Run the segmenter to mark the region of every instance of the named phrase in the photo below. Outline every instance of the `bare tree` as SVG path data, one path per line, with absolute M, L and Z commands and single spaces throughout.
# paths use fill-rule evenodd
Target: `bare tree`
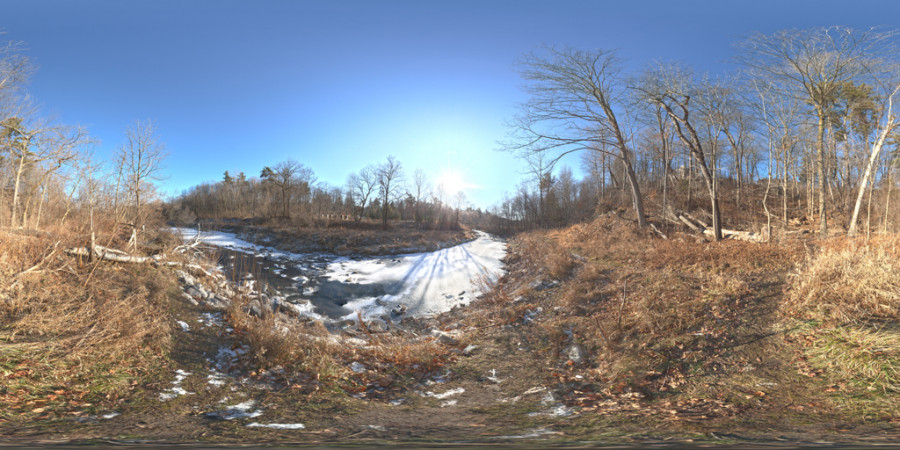
M 359 211 L 357 215 L 357 223 L 361 220 L 364 214 L 368 199 L 378 186 L 378 171 L 373 165 L 368 165 L 356 173 L 348 176 L 347 184 L 349 191 L 359 205 Z
M 56 126 L 43 122 L 29 124 L 22 115 L 15 115 L 0 121 L 0 150 L 9 155 L 13 168 L 14 178 L 10 225 L 14 227 L 19 226 L 27 226 L 27 208 L 22 213 L 23 180 L 29 172 L 35 181 L 26 194 L 33 194 L 47 184 L 48 178 L 65 164 L 75 159 L 78 155 L 78 147 L 87 143 L 89 140 L 85 131 L 79 127 Z
M 314 178 L 312 170 L 306 167 L 302 164 L 292 159 L 289 159 L 279 163 L 272 167 L 267 166 L 262 169 L 260 177 L 263 181 L 277 187 L 281 195 L 282 217 L 286 218 L 290 217 L 290 207 L 292 195 L 296 192 L 301 201 L 305 199 L 311 194 L 311 189 Z
M 415 222 L 418 227 L 421 222 L 420 205 L 424 199 L 428 197 L 429 195 L 428 181 L 424 171 L 421 169 L 417 169 L 414 174 L 413 181 L 413 186 L 414 192 L 413 197 L 415 201 Z
M 23 87 L 34 70 L 34 67 L 26 56 L 22 55 L 22 50 L 23 44 L 20 42 L 8 41 L 0 46 L 0 105 L 9 105 Z
M 459 222 L 460 213 L 461 209 L 466 202 L 466 194 L 461 190 L 456 193 L 454 197 L 456 204 L 456 210 L 455 223 L 458 228 Z
M 528 166 L 527 173 L 538 189 L 538 202 L 536 210 L 536 219 L 540 227 L 547 227 L 547 208 L 545 200 L 546 196 L 553 183 L 552 173 L 553 163 L 546 153 L 541 152 L 526 154 L 524 158 Z
M 117 169 L 119 177 L 125 185 L 128 196 L 133 207 L 132 215 L 130 222 L 133 228 L 133 246 L 137 247 L 137 230 L 142 228 L 145 217 L 144 207 L 156 192 L 153 182 L 160 180 L 164 161 L 167 156 L 165 144 L 160 141 L 154 121 L 136 121 L 131 127 L 126 130 L 126 142 L 118 150 L 116 157 Z
M 691 116 L 691 112 L 697 108 L 696 103 L 691 103 L 692 99 L 701 100 L 702 94 L 690 70 L 674 64 L 659 66 L 646 72 L 636 88 L 641 92 L 645 99 L 663 108 L 668 116 L 673 122 L 676 135 L 690 152 L 700 169 L 709 192 L 714 239 L 722 240 L 722 227 L 716 173 L 707 161 L 707 153 L 695 120 Z
M 895 33 L 870 30 L 860 32 L 843 26 L 800 30 L 783 30 L 770 35 L 756 33 L 741 44 L 742 52 L 738 58 L 750 72 L 751 76 L 766 79 L 779 94 L 796 98 L 799 104 L 807 105 L 816 120 L 816 176 L 818 180 L 818 204 L 820 234 L 824 236 L 827 232 L 826 201 L 826 188 L 827 184 L 825 134 L 828 118 L 837 101 L 841 87 L 845 82 L 866 76 L 885 50 Z
M 777 95 L 764 80 L 753 79 L 748 82 L 756 93 L 758 98 L 751 102 L 751 107 L 755 111 L 765 128 L 764 136 L 767 142 L 768 155 L 767 162 L 767 169 L 768 173 L 766 189 L 762 203 L 767 216 L 767 239 L 771 239 L 771 220 L 772 216 L 769 211 L 767 202 L 774 176 L 780 178 L 782 199 L 782 217 L 783 227 L 788 225 L 788 181 L 790 174 L 791 157 L 793 148 L 798 140 L 796 134 L 795 126 L 797 119 L 798 104 L 794 98 Z M 779 164 L 781 169 L 779 173 Z
M 623 163 L 634 209 L 640 227 L 646 226 L 642 195 L 633 167 L 633 152 L 629 145 L 630 137 L 620 120 L 627 117 L 624 82 L 619 74 L 621 63 L 614 53 L 601 50 L 590 52 L 568 49 L 559 50 L 548 48 L 548 58 L 532 54 L 525 58 L 521 75 L 530 83 L 526 88 L 531 97 L 513 124 L 513 142 L 504 145 L 507 149 L 522 154 L 551 152 L 556 156 L 550 165 L 566 154 L 582 150 L 605 152 L 607 147 L 614 149 L 612 153 Z
M 387 157 L 387 161 L 380 165 L 377 171 L 378 183 L 382 199 L 382 226 L 386 228 L 388 223 L 388 215 L 390 200 L 395 194 L 399 187 L 398 185 L 402 178 L 402 167 L 399 161 L 392 155 Z
M 889 135 L 898 127 L 898 119 L 893 113 L 893 100 L 895 96 L 900 90 L 900 84 L 896 84 L 892 91 L 885 96 L 886 107 L 884 108 L 879 121 L 879 131 L 877 139 L 873 144 L 863 177 L 860 183 L 859 189 L 849 226 L 848 235 L 851 237 L 855 236 L 857 231 L 858 217 L 864 195 L 869 184 L 870 179 L 873 175 L 873 168 Z

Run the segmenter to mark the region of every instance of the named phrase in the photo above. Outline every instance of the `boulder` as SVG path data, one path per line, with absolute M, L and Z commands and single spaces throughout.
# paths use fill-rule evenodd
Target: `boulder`
M 195 306 L 198 306 L 199 304 L 191 295 L 185 292 L 182 292 L 182 298 L 187 302 Z

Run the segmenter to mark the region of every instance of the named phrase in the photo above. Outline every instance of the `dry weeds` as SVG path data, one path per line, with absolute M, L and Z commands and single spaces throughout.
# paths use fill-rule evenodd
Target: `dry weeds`
M 784 275 L 803 254 L 800 245 L 775 246 L 737 241 L 701 242 L 694 237 L 676 233 L 665 240 L 646 234 L 628 222 L 607 214 L 590 223 L 575 225 L 562 230 L 534 232 L 516 237 L 509 245 L 508 268 L 510 275 L 494 285 L 481 303 L 480 324 L 508 324 L 525 329 L 532 342 L 542 342 L 543 353 L 549 358 L 550 376 L 565 393 L 568 403 L 586 410 L 651 414 L 667 404 L 682 412 L 673 417 L 732 416 L 741 409 L 727 399 L 735 395 L 702 381 L 749 363 L 745 357 L 730 355 L 730 350 L 750 325 L 768 319 L 758 315 L 763 295 L 777 295 Z M 558 279 L 559 285 L 533 288 L 532 280 Z M 646 401 L 661 397 L 665 399 L 653 404 Z M 752 326 L 764 328 L 774 321 Z
M 900 270 L 900 239 L 883 239 L 870 244 L 860 241 L 848 241 L 842 238 L 831 240 L 819 254 L 809 256 L 803 266 L 794 275 L 791 291 L 783 310 L 788 316 L 822 321 L 832 324 L 842 324 L 864 322 L 872 320 L 900 320 Z
M 807 373 L 820 373 L 834 385 L 829 389 L 836 404 L 861 416 L 899 414 L 895 395 L 900 389 L 900 331 L 896 326 L 900 313 L 900 241 L 897 237 L 880 237 L 871 241 L 837 238 L 824 242 L 819 252 L 808 256 L 805 261 L 793 274 L 790 289 L 780 310 L 786 322 L 805 330 L 801 334 Z
M 78 241 L 60 232 L 31 235 L 16 232 L 0 233 L 0 248 L 5 249 L 0 261 L 0 338 L 4 342 L 0 349 L 0 369 L 3 373 L 0 395 L 10 407 L 5 414 L 10 418 L 14 413 L 26 416 L 45 413 L 45 405 L 56 402 L 63 410 L 90 403 L 113 401 L 131 387 L 134 380 L 159 363 L 158 357 L 171 347 L 171 321 L 167 319 L 168 295 L 174 286 L 169 276 L 156 269 L 141 265 L 119 266 L 107 263 L 91 264 L 64 254 L 62 249 L 76 245 Z
M 297 383 L 304 383 L 316 390 L 323 389 L 330 390 L 338 388 L 346 392 L 357 394 L 366 393 L 369 398 L 390 398 L 395 392 L 404 390 L 411 382 L 420 381 L 438 372 L 454 359 L 453 349 L 463 344 L 447 345 L 432 337 L 416 338 L 406 334 L 384 333 L 366 333 L 358 338 L 333 334 L 317 321 L 302 322 L 267 309 L 261 317 L 250 314 L 248 305 L 254 300 L 246 296 L 234 300 L 228 315 L 229 322 L 250 348 L 251 365 L 256 370 L 280 367 Z M 354 363 L 363 365 L 364 371 L 353 371 Z

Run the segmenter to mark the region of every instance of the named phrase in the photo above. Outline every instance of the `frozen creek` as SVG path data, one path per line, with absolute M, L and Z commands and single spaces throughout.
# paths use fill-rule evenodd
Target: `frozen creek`
M 325 254 L 297 254 L 247 242 L 230 233 L 209 231 L 201 231 L 198 240 L 220 248 L 220 267 L 233 277 L 257 277 L 275 291 L 275 299 L 293 304 L 304 314 L 317 319 L 335 321 L 356 319 L 358 311 L 366 319 L 398 320 L 404 316 L 431 316 L 471 302 L 481 293 L 479 279 L 494 280 L 505 272 L 501 260 L 505 256 L 506 246 L 501 240 L 480 231 L 474 241 L 437 251 L 369 258 L 336 256 Z M 179 232 L 185 241 L 193 241 L 198 238 L 196 229 L 177 228 L 173 231 Z

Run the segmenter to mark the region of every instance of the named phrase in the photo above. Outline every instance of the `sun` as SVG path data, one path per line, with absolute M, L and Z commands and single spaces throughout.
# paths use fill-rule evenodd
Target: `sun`
M 460 172 L 455 170 L 444 170 L 439 176 L 436 181 L 436 187 L 442 187 L 445 194 L 453 196 L 462 191 L 468 186 Z

